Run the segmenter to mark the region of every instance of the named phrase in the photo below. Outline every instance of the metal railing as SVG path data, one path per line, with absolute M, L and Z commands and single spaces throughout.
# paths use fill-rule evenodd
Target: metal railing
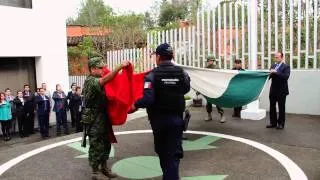
M 223 69 L 231 69 L 235 59 L 241 59 L 244 68 L 250 67 L 250 37 L 251 29 L 248 4 L 246 1 L 236 1 L 238 2 L 221 3 L 215 8 L 211 10 L 200 10 L 197 14 L 196 22 L 185 27 L 147 33 L 147 47 L 140 49 L 127 49 L 111 51 L 107 52 L 107 62 L 110 68 L 112 68 L 123 60 L 130 60 L 140 68 L 136 71 L 144 71 L 154 67 L 154 60 L 151 55 L 157 45 L 166 42 L 171 44 L 175 51 L 175 59 L 178 63 L 189 66 L 200 67 L 205 67 L 207 54 L 213 54 L 217 59 L 218 65 Z M 279 51 L 284 53 L 285 60 L 290 65 L 292 69 L 320 69 L 320 41 L 318 32 L 320 27 L 320 9 L 318 0 L 258 0 L 257 22 L 258 32 L 257 38 L 258 46 L 257 59 L 258 69 L 266 70 L 270 68 L 273 62 L 273 55 Z

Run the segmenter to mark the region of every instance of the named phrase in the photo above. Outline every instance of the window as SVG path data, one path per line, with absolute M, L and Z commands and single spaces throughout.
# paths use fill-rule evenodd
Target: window
M 0 0 L 0 6 L 10 6 L 15 7 L 26 8 L 30 8 L 31 10 L 32 6 L 32 0 Z

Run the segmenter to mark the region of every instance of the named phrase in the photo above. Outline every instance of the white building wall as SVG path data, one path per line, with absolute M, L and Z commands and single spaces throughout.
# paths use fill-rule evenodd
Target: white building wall
M 40 87 L 42 82 L 46 82 L 50 91 L 54 91 L 57 83 L 61 84 L 65 91 L 69 90 L 68 73 L 67 48 L 67 40 L 65 18 L 66 20 L 66 10 L 63 5 L 64 1 L 60 0 L 56 1 L 48 0 L 33 0 L 32 9 L 20 8 L 4 6 L 0 6 L 0 57 L 36 57 L 36 71 L 37 87 Z
M 292 70 L 288 83 L 289 89 L 289 95 L 287 96 L 286 107 L 286 113 L 301 114 L 316 115 L 320 115 L 320 70 Z M 269 111 L 269 93 L 271 82 L 270 80 L 266 85 L 266 86 L 260 98 L 260 107 Z

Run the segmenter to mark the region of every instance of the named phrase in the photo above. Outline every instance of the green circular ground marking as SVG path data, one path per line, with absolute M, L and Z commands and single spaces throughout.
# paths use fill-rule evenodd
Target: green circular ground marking
M 112 171 L 122 177 L 124 177 L 130 179 L 141 179 L 152 178 L 157 177 L 162 175 L 162 171 L 160 165 L 159 166 L 160 163 L 158 157 L 154 156 L 137 156 L 135 157 L 127 158 L 119 161 L 115 163 L 112 167 Z

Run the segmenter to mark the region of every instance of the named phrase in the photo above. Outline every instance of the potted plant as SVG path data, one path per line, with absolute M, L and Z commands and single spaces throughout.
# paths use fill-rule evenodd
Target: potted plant
M 192 105 L 193 103 L 192 98 L 189 96 L 185 96 L 184 98 L 186 102 L 186 106 L 188 107 Z
M 196 92 L 196 96 L 197 97 L 193 98 L 193 103 L 194 107 L 202 107 L 202 98 L 198 96 L 201 94 L 198 92 Z

